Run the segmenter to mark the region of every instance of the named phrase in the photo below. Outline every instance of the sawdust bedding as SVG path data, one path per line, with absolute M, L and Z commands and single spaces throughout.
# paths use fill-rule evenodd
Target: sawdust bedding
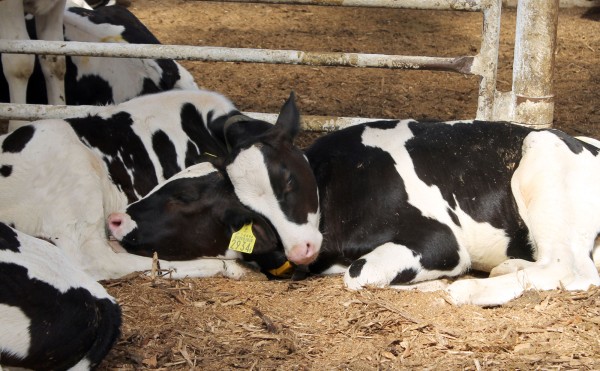
M 374 289 L 353 292 L 344 289 L 341 277 L 320 277 L 298 282 L 286 281 L 235 281 L 223 278 L 172 280 L 136 276 L 104 283 L 110 293 L 117 297 L 122 307 L 124 321 L 121 338 L 99 369 L 188 369 L 221 370 L 225 369 L 270 370 L 345 370 L 418 368 L 439 369 L 596 369 L 600 367 L 598 336 L 600 321 L 600 290 L 596 287 L 586 292 L 532 292 L 501 307 L 485 309 L 473 306 L 456 307 L 448 303 L 441 292 L 427 293 Z
M 401 292 L 385 289 L 369 289 L 354 293 L 343 288 L 341 277 L 317 277 L 302 281 L 234 281 L 222 278 L 171 280 L 150 278 L 138 274 L 103 283 L 122 305 L 124 321 L 121 338 L 98 369 L 206 369 L 288 370 L 369 369 L 600 369 L 600 289 L 593 288 L 586 292 L 531 292 L 497 309 L 449 305 L 442 293 Z M 173 0 L 134 0 L 130 8 L 164 43 L 398 54 L 455 56 L 474 53 L 479 45 L 480 15 L 467 13 L 219 3 Z M 298 94 L 300 110 L 306 114 L 398 118 L 434 117 L 444 119 L 473 118 L 477 99 L 477 79 L 440 72 L 391 71 L 338 68 L 184 62 L 202 86 L 225 93 L 243 110 L 274 113 L 292 89 Z M 600 80 L 598 14 L 580 9 L 567 9 L 560 11 L 555 83 L 556 100 L 555 127 L 576 135 L 600 136 Z M 510 90 L 515 10 L 504 10 L 500 56 L 499 89 Z M 299 145 L 307 145 L 318 133 L 300 137 Z

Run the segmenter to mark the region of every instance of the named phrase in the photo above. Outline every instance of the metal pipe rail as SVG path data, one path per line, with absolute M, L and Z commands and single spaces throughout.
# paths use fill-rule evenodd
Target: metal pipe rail
M 309 52 L 293 50 L 279 50 L 175 45 L 139 44 L 45 41 L 40 40 L 0 40 L 0 50 L 7 53 L 22 54 L 37 54 L 83 56 L 129 58 L 161 58 L 183 60 L 240 62 L 324 66 L 361 67 L 374 68 L 443 70 L 471 74 L 474 57 L 464 57 L 450 58 L 373 54 L 324 52 Z
M 92 106 L 86 105 L 76 106 L 54 105 L 40 105 L 0 103 L 0 112 L 3 112 L 3 117 L 10 120 L 20 120 L 29 121 L 38 119 L 42 117 L 45 119 L 61 119 L 71 117 L 79 117 L 89 115 L 100 114 L 103 110 L 104 106 Z M 301 118 L 302 129 L 310 131 L 333 131 L 358 124 L 363 122 L 382 119 L 371 118 L 367 119 L 358 117 L 339 117 L 308 115 L 303 115 Z M 248 116 L 274 124 L 277 118 L 278 114 L 251 112 L 242 112 Z
M 369 1 L 361 0 L 251 0 L 247 1 L 243 0 L 220 0 L 226 2 L 264 3 L 277 4 L 311 5 L 330 6 L 355 7 L 390 8 L 415 9 L 424 10 L 447 10 L 470 11 L 480 11 L 484 8 L 489 6 L 494 0 L 367 0 Z M 195 0 L 198 1 L 208 1 L 206 0 Z
M 481 76 L 478 104 L 477 119 L 492 119 L 495 88 L 500 25 L 501 0 L 257 0 L 271 3 L 379 7 L 446 10 L 483 11 L 483 35 L 480 53 L 474 56 L 462 56 L 455 58 L 449 58 L 350 53 L 319 53 L 289 50 L 272 50 L 233 48 L 162 45 L 143 45 L 65 42 L 0 40 L 0 52 L 124 57 L 147 58 L 167 58 L 181 60 L 219 61 L 309 65 L 403 69 L 423 69 L 448 71 Z M 31 110 L 38 113 L 39 117 L 48 117 L 41 106 Z M 0 117 L 9 118 L 5 108 L 0 108 Z M 68 107 L 58 110 L 69 116 L 73 115 Z

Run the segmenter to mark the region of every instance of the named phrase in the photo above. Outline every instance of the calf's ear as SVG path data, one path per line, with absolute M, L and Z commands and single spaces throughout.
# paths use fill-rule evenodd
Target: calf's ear
M 275 136 L 278 140 L 282 140 L 292 142 L 300 130 L 300 115 L 295 102 L 295 94 L 292 90 L 289 97 L 283 105 L 281 109 L 277 120 L 274 126 L 270 131 L 270 134 Z
M 243 208 L 241 207 L 234 207 L 223 210 L 222 219 L 223 224 L 227 226 L 234 232 L 242 228 L 243 226 L 252 222 L 251 213 Z

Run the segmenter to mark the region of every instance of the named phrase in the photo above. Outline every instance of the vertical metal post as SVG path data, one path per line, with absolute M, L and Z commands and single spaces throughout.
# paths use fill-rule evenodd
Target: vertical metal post
M 474 66 L 475 71 L 481 76 L 479 89 L 478 104 L 476 118 L 483 120 L 492 120 L 494 103 L 495 99 L 500 35 L 502 0 L 488 0 L 482 2 L 483 24 L 482 37 L 480 49 L 475 61 Z
M 553 83 L 554 57 L 556 46 L 559 0 L 518 0 L 515 43 L 513 76 L 513 93 L 514 121 L 525 123 L 530 126 L 538 128 L 548 127 L 552 126 L 554 106 Z

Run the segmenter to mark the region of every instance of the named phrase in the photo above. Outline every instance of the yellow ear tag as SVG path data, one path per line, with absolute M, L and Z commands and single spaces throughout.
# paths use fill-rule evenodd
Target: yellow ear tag
M 228 248 L 232 250 L 248 254 L 252 253 L 255 243 L 256 239 L 252 231 L 252 223 L 244 225 L 239 231 L 233 233 Z
M 287 260 L 284 264 L 277 268 L 276 268 L 269 270 L 270 271 L 268 272 L 277 277 L 283 277 L 291 275 L 292 272 L 293 274 L 294 266 L 288 261 Z

